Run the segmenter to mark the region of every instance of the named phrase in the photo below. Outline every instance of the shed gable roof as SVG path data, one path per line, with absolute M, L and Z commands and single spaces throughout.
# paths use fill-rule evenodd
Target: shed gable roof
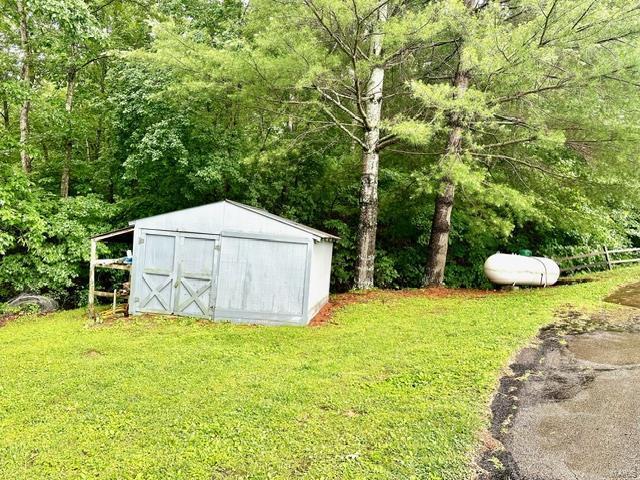
M 284 223 L 292 227 L 296 228 L 316 237 L 323 239 L 338 240 L 339 237 L 305 225 L 299 223 L 276 215 L 262 209 L 237 202 L 229 200 L 224 200 L 225 202 L 250 211 L 279 222 Z
M 133 235 L 134 227 L 132 226 L 106 232 L 92 236 L 91 239 L 96 241 L 105 243 L 110 242 L 114 242 L 131 243 L 133 240 Z
M 321 240 L 337 240 L 340 238 L 333 235 L 273 214 L 262 209 L 237 202 L 229 200 L 223 200 L 223 201 L 207 204 L 157 215 L 139 219 L 129 222 L 130 225 L 134 225 L 140 221 L 146 221 L 150 219 L 169 216 L 179 212 L 185 212 L 191 210 L 195 211 L 204 207 L 210 207 L 216 205 L 227 204 L 242 209 L 288 226 L 304 232 L 316 239 Z

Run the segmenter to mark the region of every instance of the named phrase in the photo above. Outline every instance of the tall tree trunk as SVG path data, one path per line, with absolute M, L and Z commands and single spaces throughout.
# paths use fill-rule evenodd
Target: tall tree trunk
M 29 122 L 30 100 L 24 100 L 20 112 L 20 153 L 22 168 L 25 173 L 30 173 L 32 165 L 31 158 L 27 150 L 27 144 L 29 137 Z
M 380 137 L 380 128 L 385 70 L 382 65 L 376 65 L 372 70 L 364 95 L 364 107 L 366 119 L 362 157 L 362 167 L 360 201 L 360 211 L 358 237 L 358 254 L 355 287 L 359 289 L 368 289 L 373 287 L 374 281 L 374 271 L 376 236 L 378 216 L 378 178 L 379 160 L 378 145 Z M 373 62 L 381 59 L 383 47 L 383 37 L 382 29 L 387 19 L 387 1 L 378 8 L 376 25 L 371 37 L 370 58 Z
M 429 244 L 426 269 L 425 286 L 438 286 L 443 284 L 448 250 L 449 238 L 451 227 L 451 214 L 453 209 L 456 189 L 455 184 L 450 177 L 445 176 L 442 180 L 436 197 Z M 459 161 L 462 150 L 462 142 L 463 130 L 460 115 L 452 114 L 449 121 L 450 132 L 447 147 L 446 157 L 448 161 Z M 463 96 L 469 86 L 470 80 L 470 72 L 462 67 L 456 74 L 453 85 L 457 88 L 455 95 L 459 97 Z M 465 6 L 472 11 L 478 10 L 487 4 L 488 0 L 464 0 Z
M 9 114 L 10 116 L 9 105 L 8 101 L 5 97 L 3 100 L 2 111 L 3 121 L 5 129 L 9 130 L 10 126 L 10 119 Z
M 50 164 L 49 163 L 49 152 L 47 143 L 43 141 L 42 143 L 42 147 L 44 163 L 46 165 Z
M 96 130 L 95 142 L 94 153 L 94 157 L 97 162 L 100 159 L 102 143 L 102 137 L 103 127 L 102 118 L 99 118 L 98 123 L 98 127 Z
M 72 155 L 73 145 L 72 141 L 67 140 L 65 144 L 65 154 L 63 166 L 61 174 L 60 189 L 60 196 L 63 198 L 68 198 L 69 194 L 70 172 L 70 164 Z
M 67 198 L 69 194 L 70 168 L 72 159 L 73 147 L 71 116 L 73 105 L 73 101 L 76 82 L 77 71 L 75 66 L 71 65 L 68 69 L 67 76 L 67 87 L 65 107 L 67 115 L 68 126 L 67 138 L 65 142 L 65 154 L 61 177 L 60 190 L 60 196 L 63 198 Z
M 100 159 L 102 143 L 103 125 L 103 117 L 101 114 L 98 119 L 98 126 L 96 130 L 95 143 L 95 153 L 94 157 L 97 162 Z M 107 73 L 107 69 L 106 64 L 104 60 L 99 60 L 100 70 L 99 84 L 100 86 L 101 101 L 104 100 L 105 94 L 105 82 Z
M 30 43 L 27 16 L 23 0 L 17 0 L 17 10 L 19 18 L 19 26 L 21 42 L 21 47 L 23 52 L 23 56 L 21 70 L 21 80 L 25 89 L 27 90 L 27 94 L 22 104 L 20 111 L 20 153 L 22 168 L 25 173 L 31 172 L 31 158 L 28 152 L 29 130 L 29 124 L 30 98 L 32 82 L 31 59 L 31 47 Z
M 427 271 L 425 282 L 425 286 L 437 286 L 443 284 L 451 226 L 451 214 L 453 209 L 456 186 L 451 177 L 445 176 L 442 180 L 435 202 L 435 207 L 432 222 L 430 240 L 428 248 Z M 462 150 L 462 140 L 463 130 L 459 116 L 454 114 L 450 120 L 450 132 L 448 140 L 446 155 L 449 161 L 458 161 Z M 453 84 L 457 87 L 456 96 L 462 96 L 468 87 L 470 78 L 468 71 L 458 71 Z

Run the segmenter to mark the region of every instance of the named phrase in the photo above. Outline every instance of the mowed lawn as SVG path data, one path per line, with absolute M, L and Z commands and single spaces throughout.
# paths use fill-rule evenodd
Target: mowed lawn
M 539 327 L 551 321 L 554 310 L 571 303 L 582 308 L 606 308 L 600 299 L 617 285 L 640 278 L 638 267 L 598 274 L 598 281 L 570 286 L 467 298 L 460 294 L 447 298 L 412 297 L 388 294 L 373 302 L 351 305 L 337 312 L 332 325 L 312 328 L 238 326 L 156 317 L 90 328 L 82 310 L 17 320 L 0 328 L 0 479 L 213 479 L 254 478 L 467 479 L 479 433 L 488 423 L 488 403 L 496 381 L 511 355 L 534 336 Z

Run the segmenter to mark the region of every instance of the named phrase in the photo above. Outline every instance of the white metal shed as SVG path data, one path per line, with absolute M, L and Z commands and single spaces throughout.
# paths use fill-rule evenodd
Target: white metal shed
M 306 325 L 328 300 L 333 242 L 337 237 L 247 205 L 227 200 L 137 220 L 129 223 L 134 227 L 133 256 L 129 310 L 131 314 L 150 313 L 173 314 L 239 322 L 275 325 Z

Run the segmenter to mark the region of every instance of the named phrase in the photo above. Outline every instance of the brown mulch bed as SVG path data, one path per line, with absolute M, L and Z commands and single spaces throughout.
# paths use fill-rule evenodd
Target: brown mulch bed
M 501 293 L 493 290 L 458 289 L 439 287 L 430 287 L 432 288 L 396 290 L 384 290 L 378 289 L 361 292 L 350 292 L 331 295 L 329 300 L 315 316 L 308 326 L 320 326 L 331 324 L 335 312 L 348 305 L 378 300 L 392 300 L 398 298 L 423 297 L 434 298 L 478 298 Z M 95 323 L 94 326 L 114 324 L 118 319 L 125 318 L 123 309 L 119 308 L 114 316 L 110 310 L 105 310 L 100 316 L 100 321 Z M 0 316 L 0 328 L 17 317 L 21 314 L 6 314 Z
M 461 289 L 457 289 L 441 287 L 431 287 L 431 288 L 397 290 L 374 290 L 363 292 L 350 292 L 331 295 L 329 300 L 315 316 L 309 324 L 309 326 L 320 326 L 332 323 L 332 319 L 335 311 L 348 305 L 358 303 L 363 303 L 375 300 L 389 300 L 397 298 L 419 297 L 438 298 L 450 298 L 454 297 L 463 298 L 480 298 L 488 295 L 501 294 L 501 292 L 493 290 Z
M 2 327 L 14 320 L 26 315 L 39 316 L 45 316 L 49 313 L 34 313 L 32 314 L 21 312 L 17 313 L 10 313 L 2 315 L 0 315 L 0 327 Z
M 4 326 L 11 321 L 12 321 L 25 314 L 23 313 L 8 313 L 6 314 L 0 315 L 0 327 Z
M 4 326 L 6 324 L 10 321 L 18 317 L 18 314 L 7 314 L 3 315 L 0 315 L 0 327 Z

